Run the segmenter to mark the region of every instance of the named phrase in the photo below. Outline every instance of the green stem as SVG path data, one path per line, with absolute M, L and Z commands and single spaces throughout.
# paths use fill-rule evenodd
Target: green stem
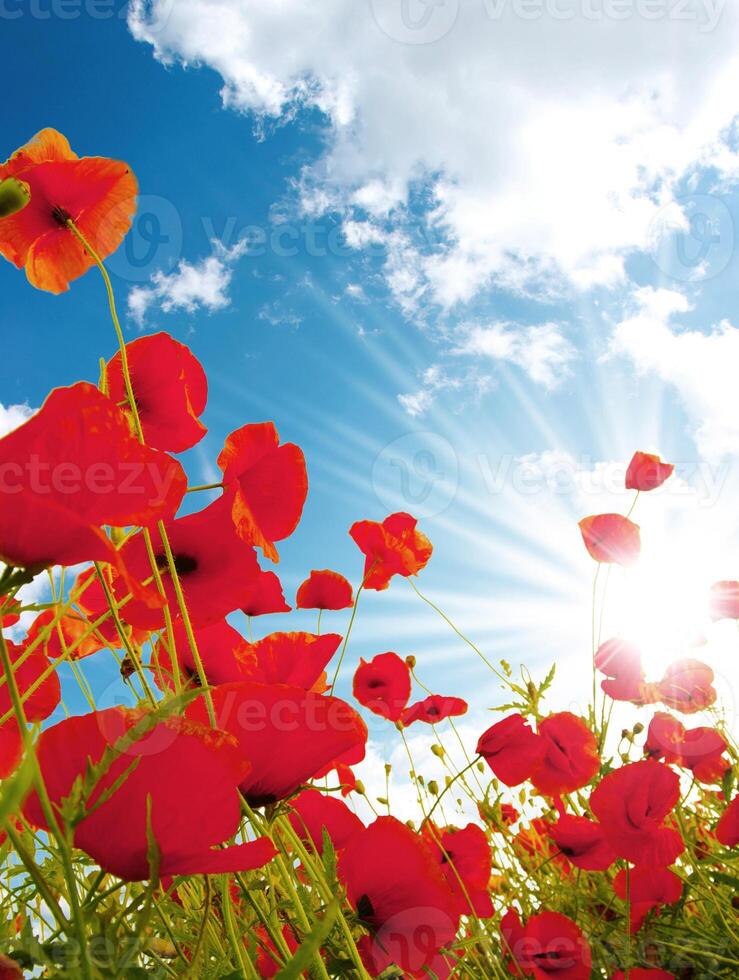
M 69 895 L 69 901 L 80 950 L 82 972 L 86 980 L 92 980 L 93 976 L 87 943 L 86 927 L 79 903 L 79 898 L 66 833 L 58 824 L 38 761 L 18 689 L 5 638 L 0 630 L 0 658 L 7 682 L 10 696 L 26 754 L 32 761 L 34 780 L 41 808 L 50 830 L 58 842 L 61 859 Z

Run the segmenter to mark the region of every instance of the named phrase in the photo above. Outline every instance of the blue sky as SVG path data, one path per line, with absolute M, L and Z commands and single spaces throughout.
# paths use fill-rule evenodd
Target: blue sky
M 25 10 L 0 30 L 0 58 L 15 90 L 2 101 L 2 153 L 9 154 L 45 125 L 63 130 L 78 153 L 127 159 L 140 182 L 141 206 L 130 240 L 109 263 L 129 336 L 164 328 L 193 348 L 209 375 L 208 436 L 186 459 L 193 482 L 209 481 L 225 434 L 247 421 L 274 419 L 283 438 L 300 443 L 308 459 L 311 490 L 302 526 L 283 549 L 279 571 L 289 597 L 311 567 L 335 567 L 357 582 L 361 562 L 346 530 L 357 518 L 381 519 L 394 508 L 416 512 L 436 551 L 419 584 L 491 655 L 543 670 L 555 659 L 562 666 L 561 703 L 578 696 L 571 683 L 587 660 L 592 565 L 581 550 L 576 521 L 587 513 L 630 506 L 617 483 L 634 449 L 658 451 L 679 464 L 675 491 L 641 502 L 649 558 L 646 577 L 622 584 L 620 613 L 635 631 L 655 636 L 626 602 L 652 587 L 660 616 L 672 621 L 688 586 L 696 592 L 716 578 L 739 576 L 734 557 L 739 530 L 732 489 L 739 436 L 736 221 L 739 216 L 734 135 L 737 16 L 727 8 L 710 31 L 707 5 L 693 4 L 694 21 L 545 20 L 515 18 L 515 3 L 497 24 L 475 2 L 456 3 L 456 25 L 428 44 L 398 41 L 395 4 L 330 2 L 324 14 L 291 1 L 271 9 L 249 2 L 135 4 L 130 29 L 119 3 L 112 18 L 82 0 L 68 20 L 50 0 L 44 20 Z M 97 377 L 97 359 L 114 351 L 99 278 L 90 273 L 61 298 L 37 292 L 8 264 L 0 269 L 5 331 L 0 373 L 0 404 L 38 406 L 51 387 Z M 439 692 L 468 696 L 478 710 L 493 704 L 498 689 L 469 650 L 400 581 L 386 594 L 367 596 L 360 611 L 350 660 L 391 649 L 418 657 L 422 678 Z M 696 600 L 683 633 L 695 626 L 702 608 Z M 103 665 L 93 680 L 104 689 L 112 674 Z M 298 614 L 279 627 L 310 626 Z

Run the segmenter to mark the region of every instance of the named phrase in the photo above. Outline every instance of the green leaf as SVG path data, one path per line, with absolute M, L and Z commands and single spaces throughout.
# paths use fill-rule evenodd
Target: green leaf
M 308 969 L 330 932 L 339 909 L 339 898 L 333 900 L 327 908 L 323 918 L 317 921 L 311 932 L 303 941 L 293 957 L 286 966 L 281 969 L 276 976 L 276 980 L 299 980 L 302 973 Z
M 323 860 L 326 873 L 329 883 L 335 883 L 337 875 L 337 863 L 335 850 L 331 839 L 325 826 L 323 828 L 322 834 L 323 842 Z
M 4 824 L 9 816 L 18 811 L 30 788 L 33 780 L 33 760 L 28 756 L 12 777 L 3 781 L 0 790 L 0 825 Z

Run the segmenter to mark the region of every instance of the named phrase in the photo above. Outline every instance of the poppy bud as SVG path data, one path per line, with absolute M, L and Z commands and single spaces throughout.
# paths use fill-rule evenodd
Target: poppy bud
M 392 765 L 389 763 L 385 763 L 385 766 L 384 766 L 386 774 L 387 775 L 389 776 L 392 771 Z
M 31 196 L 28 184 L 14 177 L 9 177 L 0 181 L 0 219 L 8 217 L 17 213 L 24 209 L 30 201 Z
M 435 780 L 431 780 L 428 784 L 428 790 L 433 796 L 437 796 L 439 791 L 439 787 L 437 782 Z
M 414 670 L 417 662 L 416 657 L 412 655 L 408 655 L 405 659 L 405 662 L 409 669 Z
M 637 722 L 633 727 L 633 731 L 634 735 L 640 735 L 644 730 L 644 726 L 641 722 Z
M 443 759 L 445 754 L 444 748 L 440 745 L 434 744 L 431 747 L 431 751 L 434 755 L 440 759 Z
M 381 804 L 387 806 L 388 804 L 388 799 L 383 797 L 377 797 L 376 800 Z
M 354 788 L 357 793 L 362 796 L 366 795 L 365 787 L 361 780 L 357 780 Z

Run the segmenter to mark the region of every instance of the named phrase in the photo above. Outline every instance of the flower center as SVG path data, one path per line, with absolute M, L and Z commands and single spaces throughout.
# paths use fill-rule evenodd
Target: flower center
M 178 577 L 185 576 L 192 573 L 197 570 L 198 566 L 197 559 L 190 555 L 186 554 L 173 554 L 173 561 Z M 166 555 L 160 555 L 157 559 L 157 564 L 160 570 L 167 571 L 168 565 Z
M 359 899 L 357 905 L 357 911 L 361 919 L 366 922 L 371 920 L 374 913 L 374 909 L 371 900 L 367 894 L 363 894 Z
M 71 215 L 62 207 L 57 205 L 52 208 L 52 218 L 61 226 L 66 227 L 67 222 L 71 220 Z

